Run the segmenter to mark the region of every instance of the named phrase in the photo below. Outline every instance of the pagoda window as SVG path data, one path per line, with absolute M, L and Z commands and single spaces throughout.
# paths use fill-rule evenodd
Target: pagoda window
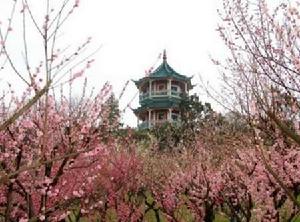
M 165 114 L 164 112 L 159 112 L 158 115 L 158 120 L 162 120 L 166 119 Z
M 172 113 L 172 120 L 177 121 L 179 119 L 179 115 L 175 113 Z
M 158 88 L 157 86 L 158 91 L 162 91 L 166 89 L 166 85 L 164 84 L 158 84 Z
M 179 92 L 180 91 L 180 87 L 175 85 L 172 85 L 171 90 L 174 91 Z

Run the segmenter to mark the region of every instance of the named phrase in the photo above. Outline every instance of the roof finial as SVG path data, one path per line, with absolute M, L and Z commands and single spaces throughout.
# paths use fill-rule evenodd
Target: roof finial
M 163 55 L 163 61 L 166 62 L 167 60 L 166 48 L 165 50 L 164 48 Z

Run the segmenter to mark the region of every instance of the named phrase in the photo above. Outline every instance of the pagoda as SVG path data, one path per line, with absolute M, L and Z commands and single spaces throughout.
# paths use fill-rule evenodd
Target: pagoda
M 191 83 L 191 77 L 184 76 L 178 73 L 168 64 L 167 59 L 166 51 L 164 50 L 163 56 L 163 60 L 160 66 L 152 72 L 151 72 L 146 76 L 134 82 L 137 87 L 139 91 L 139 99 L 140 107 L 133 110 L 138 119 L 138 127 L 141 129 L 150 128 L 154 126 L 160 126 L 167 122 L 177 123 L 180 122 L 181 116 L 180 104 L 182 100 L 187 98 L 189 92 L 193 87 Z

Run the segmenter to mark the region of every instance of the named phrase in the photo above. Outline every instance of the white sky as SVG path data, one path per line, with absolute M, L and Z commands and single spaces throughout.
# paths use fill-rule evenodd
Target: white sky
M 138 79 L 143 77 L 146 69 L 149 69 L 157 60 L 158 55 L 165 49 L 167 50 L 169 64 L 177 71 L 182 74 L 189 76 L 194 75 L 193 84 L 199 83 L 199 74 L 210 80 L 216 80 L 217 72 L 209 59 L 209 55 L 222 56 L 222 43 L 219 39 L 216 29 L 218 17 L 216 10 L 220 0 L 207 0 L 205 1 L 195 0 L 99 0 L 95 1 L 83 1 L 80 10 L 78 14 L 80 18 L 73 19 L 72 24 L 72 29 L 78 29 L 79 35 L 91 35 L 98 44 L 103 44 L 103 47 L 97 56 L 96 64 L 93 68 L 93 72 L 90 73 L 92 82 L 101 83 L 106 80 L 111 81 L 117 96 L 128 79 Z M 121 109 L 128 103 L 137 91 L 134 84 L 130 83 L 124 96 L 120 102 Z M 131 110 L 127 109 L 123 119 L 126 124 L 135 125 L 136 121 L 135 117 Z M 133 109 L 138 106 L 138 98 L 136 98 L 132 104 Z M 199 92 L 199 87 L 194 90 Z
M 223 45 L 218 36 L 216 29 L 218 18 L 216 10 L 222 4 L 221 0 L 130 0 L 81 0 L 79 9 L 66 24 L 60 37 L 60 44 L 66 43 L 75 46 L 91 35 L 95 46 L 103 45 L 101 49 L 94 57 L 96 61 L 88 73 L 89 84 L 99 88 L 108 80 L 113 86 L 114 91 L 117 97 L 128 79 L 139 79 L 145 75 L 145 70 L 150 68 L 155 62 L 159 54 L 165 49 L 167 50 L 169 64 L 179 73 L 189 76 L 194 75 L 193 84 L 199 83 L 199 74 L 212 82 L 216 81 L 218 73 L 208 56 L 223 57 L 224 51 Z M 138 91 L 131 81 L 120 103 L 122 110 Z M 136 119 L 131 110 L 127 109 L 123 117 L 123 122 L 132 126 L 136 125 Z M 2 6 L 7 5 L 7 0 L 0 0 L 0 12 Z M 135 109 L 138 105 L 138 96 L 131 105 Z M 195 92 L 201 93 L 197 86 Z M 202 100 L 207 101 L 207 97 L 203 96 Z M 3 15 L 0 14 L 0 22 Z M 16 41 L 21 38 L 17 36 Z

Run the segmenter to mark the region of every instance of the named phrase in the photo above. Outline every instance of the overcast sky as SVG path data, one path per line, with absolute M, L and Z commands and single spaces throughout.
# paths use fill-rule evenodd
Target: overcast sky
M 93 38 L 94 47 L 102 45 L 101 50 L 94 56 L 96 61 L 88 73 L 89 84 L 99 88 L 108 80 L 113 86 L 114 91 L 117 97 L 127 80 L 143 78 L 145 71 L 155 64 L 160 53 L 165 49 L 167 50 L 169 64 L 178 72 L 184 75 L 193 76 L 192 84 L 199 84 L 199 74 L 214 83 L 217 77 L 217 71 L 210 61 L 209 56 L 224 57 L 224 48 L 215 30 L 218 22 L 217 9 L 221 6 L 222 0 L 131 0 L 81 0 L 79 9 L 66 24 L 59 38 L 59 42 L 76 45 L 89 36 Z M 138 91 L 131 81 L 119 104 L 122 110 Z M 127 109 L 123 117 L 124 123 L 133 126 L 137 123 L 131 110 Z M 130 104 L 135 109 L 138 105 L 138 97 Z M 7 0 L 0 0 L 0 11 L 2 6 L 7 6 Z M 34 7 L 37 0 L 32 0 L 32 6 Z M 15 45 L 21 37 L 16 36 Z M 197 86 L 194 92 L 201 92 Z M 200 97 L 206 102 L 206 96 Z M 39 11 L 39 5 L 34 10 Z M 31 42 L 35 41 L 33 36 Z M 44 0 L 38 3 L 43 4 Z M 160 60 L 156 65 L 160 64 Z
M 195 0 L 99 0 L 90 1 L 83 1 L 78 16 L 70 22 L 68 29 L 76 29 L 79 36 L 90 34 L 99 45 L 103 44 L 102 48 L 96 57 L 96 64 L 90 74 L 90 80 L 94 83 L 101 83 L 106 80 L 111 82 L 117 95 L 119 95 L 121 89 L 128 79 L 137 79 L 142 78 L 145 74 L 145 70 L 150 68 L 157 60 L 159 54 L 165 49 L 167 50 L 169 64 L 177 71 L 182 74 L 189 76 L 194 75 L 193 84 L 199 83 L 199 74 L 212 81 L 216 79 L 217 73 L 216 69 L 210 62 L 209 55 L 218 56 L 222 56 L 222 43 L 219 39 L 216 29 L 218 18 L 216 10 L 221 2 L 220 0 L 209 0 L 205 1 Z M 137 92 L 134 84 L 130 83 L 120 103 L 122 109 Z M 123 119 L 126 124 L 135 125 L 136 121 L 134 115 L 130 109 L 127 109 Z M 138 107 L 138 98 L 131 104 L 133 108 Z M 195 91 L 200 91 L 196 86 Z M 155 65 L 160 65 L 160 61 Z M 205 96 L 201 97 L 205 100 Z

